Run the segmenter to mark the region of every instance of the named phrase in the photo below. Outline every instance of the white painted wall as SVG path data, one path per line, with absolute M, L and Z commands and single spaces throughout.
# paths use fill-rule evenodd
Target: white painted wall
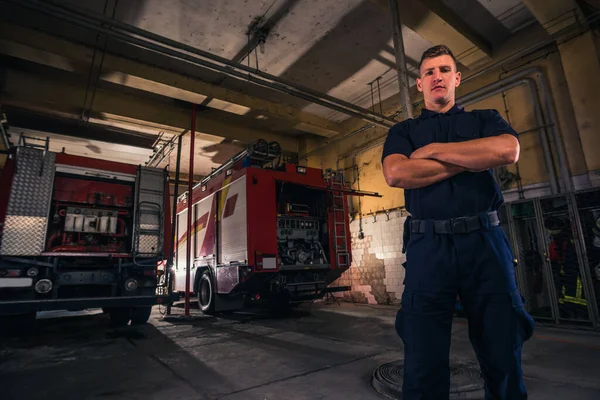
M 352 265 L 332 286 L 338 286 L 348 285 L 352 287 L 352 292 L 338 293 L 337 296 L 349 301 L 373 304 L 399 304 L 404 287 L 403 281 L 405 273 L 402 264 L 406 259 L 402 251 L 403 226 L 407 216 L 399 210 L 389 212 L 389 218 L 383 213 L 377 214 L 375 218 L 371 216 L 363 217 L 362 222 L 363 239 L 359 239 L 360 222 L 357 218 L 350 225 L 352 244 Z

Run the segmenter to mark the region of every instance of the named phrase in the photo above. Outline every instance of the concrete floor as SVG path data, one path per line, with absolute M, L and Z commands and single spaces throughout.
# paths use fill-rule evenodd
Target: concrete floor
M 219 318 L 201 317 L 195 309 L 191 311 L 197 318 L 186 320 L 175 317 L 167 321 L 155 310 L 150 323 L 144 326 L 109 329 L 107 317 L 101 314 L 66 317 L 49 314 L 39 321 L 35 337 L 5 339 L 0 346 L 0 396 L 3 400 L 72 399 L 229 399 L 287 399 L 385 399 L 370 387 L 371 374 L 379 364 L 402 358 L 402 346 L 393 329 L 395 308 L 345 304 L 314 304 L 310 309 L 302 307 L 289 316 L 277 318 L 238 313 Z M 538 327 L 536 336 L 526 344 L 523 364 L 531 399 L 600 399 L 600 334 Z M 455 319 L 452 356 L 461 360 L 473 360 L 464 319 Z

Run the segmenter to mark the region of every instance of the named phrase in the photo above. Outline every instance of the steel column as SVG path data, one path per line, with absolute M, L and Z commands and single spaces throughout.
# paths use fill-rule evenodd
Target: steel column
M 539 78 L 538 85 L 540 97 L 544 105 L 544 110 L 546 113 L 546 124 L 551 126 L 551 133 L 557 155 L 558 167 L 560 169 L 562 181 L 562 190 L 567 193 L 573 190 L 573 186 L 570 174 L 568 161 L 566 153 L 558 127 L 558 120 L 554 111 L 554 102 L 551 96 L 548 83 L 546 79 L 546 75 L 539 66 L 536 72 Z
M 537 240 L 538 238 L 538 248 L 543 249 L 544 253 L 543 262 L 544 260 L 544 274 L 549 296 L 549 300 L 552 314 L 555 324 L 559 324 L 560 314 L 558 304 L 558 294 L 556 293 L 553 273 L 549 258 L 549 251 L 548 244 L 544 239 L 545 225 L 544 225 L 542 208 L 540 198 L 535 198 L 533 201 L 538 231 Z
M 570 207 L 569 208 L 571 222 L 574 222 L 573 230 L 581 280 L 584 290 L 584 294 L 587 301 L 587 306 L 591 322 L 594 328 L 599 328 L 600 317 L 598 314 L 599 311 L 597 305 L 595 292 L 589 266 L 589 260 L 587 256 L 587 252 L 584 237 L 584 233 L 579 214 L 575 193 L 571 192 L 568 194 Z
M 173 195 L 172 216 L 172 230 L 171 234 L 172 244 L 172 249 L 170 258 L 165 269 L 165 283 L 166 283 L 169 296 L 172 294 L 172 287 L 171 270 L 174 264 L 174 257 L 176 253 L 178 240 L 177 225 L 178 218 L 177 217 L 177 203 L 179 186 L 180 174 L 181 146 L 182 148 L 182 133 L 178 137 L 175 178 Z M 167 307 L 167 315 L 171 315 L 171 306 L 170 303 Z
M 410 89 L 409 85 L 404 47 L 399 9 L 397 0 L 389 0 L 389 5 L 392 23 L 393 33 L 393 38 L 397 68 L 398 80 L 400 92 L 400 101 L 402 109 L 403 120 L 413 118 L 413 112 L 409 89 Z
M 192 213 L 193 203 L 193 187 L 194 165 L 194 152 L 195 136 L 196 114 L 196 105 L 192 103 L 192 110 L 190 138 L 190 154 L 188 180 L 188 194 L 187 198 L 188 208 L 187 220 L 186 243 L 186 271 L 185 316 L 189 316 L 190 304 L 190 281 L 191 259 L 191 234 L 193 227 Z
M 171 265 L 173 262 L 173 258 L 176 250 L 177 242 L 177 203 L 179 187 L 180 177 L 180 165 L 181 157 L 182 139 L 183 135 L 179 135 L 178 140 L 177 147 L 176 166 L 174 187 L 173 198 L 174 196 L 172 211 L 173 209 L 172 218 L 173 218 L 172 225 L 172 230 L 173 250 L 171 256 Z

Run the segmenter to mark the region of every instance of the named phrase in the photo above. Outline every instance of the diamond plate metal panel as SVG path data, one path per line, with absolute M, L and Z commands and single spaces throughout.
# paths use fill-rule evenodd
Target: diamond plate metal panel
M 157 253 L 159 249 L 160 239 L 159 235 L 153 234 L 144 234 L 145 231 L 157 231 L 160 227 L 157 225 L 149 225 L 147 224 L 140 227 L 141 234 L 139 236 L 139 243 L 138 252 L 144 254 L 148 254 Z
M 45 153 L 40 150 L 23 147 L 18 147 L 16 158 L 16 168 L 10 192 L 6 218 L 2 236 L 2 244 L 0 248 L 0 254 L 7 255 L 39 255 L 43 250 L 47 227 L 47 220 L 53 187 L 55 168 L 55 153 Z
M 17 167 L 13 180 L 7 211 L 8 215 L 47 217 L 52 192 L 55 166 L 55 153 L 47 153 L 43 158 L 43 151 L 21 147 L 18 150 L 16 161 Z
M 155 235 L 143 235 L 143 234 L 139 236 L 139 245 L 138 252 L 142 254 L 154 254 L 158 252 L 159 238 Z
M 7 216 L 5 222 L 1 252 L 4 255 L 24 256 L 39 255 L 43 250 L 46 231 L 46 217 L 14 216 Z
M 217 293 L 225 294 L 230 293 L 233 288 L 239 283 L 239 277 L 238 266 L 220 266 L 216 268 L 217 274 Z

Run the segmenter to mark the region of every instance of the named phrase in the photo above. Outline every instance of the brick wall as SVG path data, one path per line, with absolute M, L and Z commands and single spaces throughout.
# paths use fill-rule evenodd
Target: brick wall
M 399 304 L 403 290 L 404 270 L 402 264 L 405 260 L 405 256 L 402 252 L 403 225 L 406 218 L 405 212 L 401 210 L 389 211 L 387 216 L 384 212 L 362 218 L 362 226 L 363 238 L 359 239 L 360 223 L 358 219 L 352 221 L 350 226 L 352 241 L 352 266 L 331 286 L 346 285 L 353 287 L 351 291 L 338 293 L 337 296 L 347 301 L 374 304 Z

